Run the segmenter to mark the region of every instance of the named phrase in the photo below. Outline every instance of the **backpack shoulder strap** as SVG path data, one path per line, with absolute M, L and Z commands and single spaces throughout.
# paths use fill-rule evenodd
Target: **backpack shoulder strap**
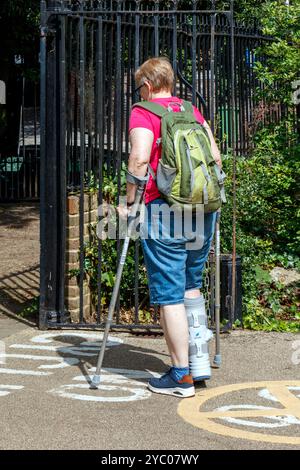
M 145 109 L 154 114 L 162 118 L 166 113 L 168 113 L 167 109 L 163 106 L 160 105 L 156 103 L 150 102 L 140 102 L 133 105 L 132 109 L 135 107 L 139 107 Z
M 183 100 L 182 103 L 183 106 L 186 112 L 189 112 L 194 113 L 194 111 L 192 103 L 188 101 Z

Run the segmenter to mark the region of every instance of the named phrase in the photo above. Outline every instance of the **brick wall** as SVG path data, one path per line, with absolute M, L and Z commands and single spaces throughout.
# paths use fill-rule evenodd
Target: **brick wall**
M 72 321 L 79 322 L 80 304 L 80 299 L 79 278 L 75 277 L 69 278 L 68 271 L 71 269 L 79 269 L 80 227 L 80 218 L 79 213 L 80 197 L 76 195 L 67 197 L 66 240 L 66 265 L 65 288 L 65 299 L 66 309 L 70 312 Z M 90 241 L 90 235 L 89 224 L 97 222 L 97 194 L 84 194 L 84 242 Z M 91 319 L 96 309 L 92 302 L 91 293 L 88 284 L 88 278 L 84 278 L 83 303 L 84 306 L 83 313 L 85 320 Z

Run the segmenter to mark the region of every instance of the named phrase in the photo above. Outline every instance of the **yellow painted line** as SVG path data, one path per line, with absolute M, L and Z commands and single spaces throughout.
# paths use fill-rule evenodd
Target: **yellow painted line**
M 300 445 L 300 436 L 292 436 L 269 434 L 247 431 L 217 423 L 212 420 L 227 417 L 237 417 L 242 418 L 272 416 L 284 416 L 291 415 L 300 418 L 300 400 L 291 393 L 286 387 L 293 386 L 300 387 L 300 381 L 292 380 L 287 381 L 267 381 L 227 385 L 208 390 L 201 391 L 195 397 L 182 400 L 178 407 L 178 414 L 187 422 L 194 426 L 212 433 L 228 437 L 280 444 Z M 260 389 L 267 388 L 279 401 L 278 405 L 280 405 L 284 408 L 275 408 L 271 410 L 247 410 L 247 409 L 235 411 L 214 411 L 204 412 L 200 409 L 207 401 L 225 394 L 248 389 Z
M 293 414 L 289 410 L 285 409 L 273 408 L 274 409 L 262 410 L 245 409 L 230 411 L 219 411 L 205 412 L 201 412 L 201 417 L 207 419 L 231 418 L 252 418 L 270 416 L 285 416 Z
M 292 393 L 286 386 L 282 387 L 281 385 L 271 384 L 268 387 L 269 392 L 278 399 L 283 406 L 288 410 L 292 412 L 290 414 L 300 419 L 300 400 L 294 395 Z

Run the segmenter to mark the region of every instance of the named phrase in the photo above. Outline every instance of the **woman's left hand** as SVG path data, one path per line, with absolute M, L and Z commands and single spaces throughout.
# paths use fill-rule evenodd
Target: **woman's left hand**
M 127 219 L 129 217 L 131 209 L 126 206 L 122 205 L 120 205 L 117 207 L 117 211 L 119 215 L 122 219 Z

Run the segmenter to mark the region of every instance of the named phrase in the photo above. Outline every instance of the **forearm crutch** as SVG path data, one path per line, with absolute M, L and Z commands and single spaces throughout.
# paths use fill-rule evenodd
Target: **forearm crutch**
M 128 225 L 126 238 L 125 238 L 119 263 L 117 270 L 116 278 L 108 311 L 108 317 L 106 321 L 103 339 L 97 362 L 96 372 L 91 382 L 90 388 L 96 389 L 100 383 L 102 366 L 107 342 L 108 336 L 112 322 L 116 304 L 120 287 L 120 284 L 129 246 L 131 235 L 136 222 L 136 218 L 139 211 L 142 200 L 145 187 L 148 180 L 148 175 L 144 178 L 138 178 L 128 172 L 127 177 L 127 181 L 137 185 L 135 200 L 128 218 Z
M 215 347 L 215 351 L 214 364 L 219 368 L 221 364 L 220 339 L 220 222 L 221 210 L 218 210 L 217 215 L 215 235 Z

